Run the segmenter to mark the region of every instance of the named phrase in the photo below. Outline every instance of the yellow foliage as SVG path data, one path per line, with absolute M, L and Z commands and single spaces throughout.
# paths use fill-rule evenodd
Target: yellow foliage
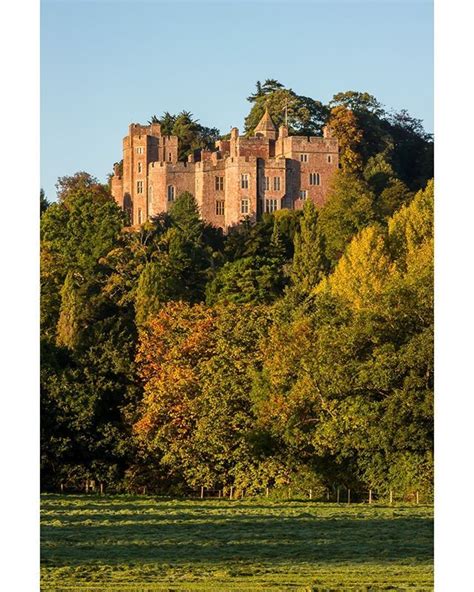
M 374 225 L 363 230 L 355 237 L 338 263 L 332 275 L 321 283 L 315 291 L 319 292 L 328 290 L 335 296 L 342 300 L 351 307 L 357 310 L 371 306 L 384 291 L 389 280 L 394 276 L 394 266 L 390 259 L 386 250 L 384 236 L 379 228 Z

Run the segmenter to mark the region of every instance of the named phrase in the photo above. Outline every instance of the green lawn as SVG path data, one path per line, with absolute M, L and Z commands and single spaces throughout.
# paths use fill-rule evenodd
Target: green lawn
M 433 540 L 432 506 L 397 505 L 393 507 L 320 503 L 304 501 L 272 502 L 268 501 L 166 500 L 149 496 L 103 496 L 43 495 L 42 500 L 42 591 L 171 591 L 175 592 L 192 591 L 324 591 L 433 590 L 432 550 Z

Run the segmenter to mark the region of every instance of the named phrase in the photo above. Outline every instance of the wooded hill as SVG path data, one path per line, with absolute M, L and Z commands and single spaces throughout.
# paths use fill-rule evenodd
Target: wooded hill
M 329 105 L 299 95 L 268 79 L 248 98 L 252 105 L 245 127 L 250 134 L 266 104 L 276 122 L 289 103 L 289 123 L 295 133 L 319 133 L 326 122 L 333 127 L 340 141 L 342 168 L 337 172 L 327 205 L 318 211 L 309 201 L 302 212 L 282 210 L 255 223 L 245 222 L 225 235 L 201 221 L 193 195 L 181 194 L 170 210 L 132 232 L 123 230 L 124 218 L 106 187 L 85 172 L 58 180 L 58 202 L 49 205 L 42 194 L 41 239 L 41 449 L 42 489 L 79 488 L 88 478 L 116 491 L 188 492 L 201 487 L 245 489 L 249 493 L 260 493 L 267 487 L 311 487 L 317 491 L 344 485 L 356 491 L 394 489 L 401 495 L 432 491 L 433 393 L 433 142 L 419 122 L 404 112 L 389 115 L 368 93 L 340 92 Z M 180 150 L 182 154 L 217 134 L 213 128 L 195 128 L 191 134 L 181 120 Z

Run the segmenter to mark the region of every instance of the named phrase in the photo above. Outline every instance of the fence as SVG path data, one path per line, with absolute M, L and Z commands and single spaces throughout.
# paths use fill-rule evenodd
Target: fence
M 81 493 L 99 495 L 123 493 L 143 495 L 155 495 L 159 496 L 201 499 L 222 499 L 237 500 L 257 498 L 268 498 L 274 500 L 311 501 L 341 504 L 362 503 L 370 504 L 375 503 L 391 505 L 398 502 L 409 502 L 417 504 L 431 502 L 432 495 L 418 491 L 400 492 L 390 488 L 381 492 L 374 489 L 356 490 L 340 485 L 336 485 L 322 492 L 321 487 L 307 488 L 277 487 L 273 488 L 265 487 L 258 490 L 253 489 L 239 488 L 233 485 L 220 488 L 211 488 L 202 486 L 196 491 L 178 492 L 150 490 L 145 486 L 136 487 L 126 490 L 118 490 L 113 487 L 106 491 L 105 483 L 91 479 L 87 479 L 82 482 L 68 485 L 60 483 L 60 493 Z

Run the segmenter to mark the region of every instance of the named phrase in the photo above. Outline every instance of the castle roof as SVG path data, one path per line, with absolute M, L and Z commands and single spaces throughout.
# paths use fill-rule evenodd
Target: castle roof
M 255 133 L 262 133 L 271 131 L 272 132 L 276 132 L 276 128 L 274 124 L 268 111 L 268 107 L 266 107 L 265 112 L 263 116 L 258 124 L 255 129 Z

